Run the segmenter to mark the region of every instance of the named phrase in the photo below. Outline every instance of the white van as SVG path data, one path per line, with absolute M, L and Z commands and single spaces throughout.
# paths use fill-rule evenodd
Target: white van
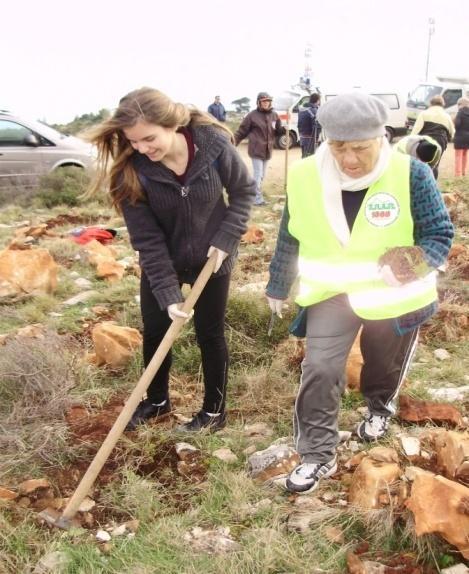
M 297 125 L 298 119 L 298 112 L 309 102 L 310 94 L 306 92 L 285 91 L 273 98 L 273 106 L 279 115 L 283 126 L 287 126 L 287 113 L 289 108 L 292 108 L 292 114 L 290 120 L 290 147 L 299 143 L 299 134 Z M 365 90 L 362 88 L 354 88 L 366 92 L 379 98 L 385 102 L 389 109 L 388 123 L 386 126 L 386 134 L 389 141 L 392 141 L 394 137 L 407 134 L 406 120 L 407 118 L 406 109 L 403 102 L 405 101 L 397 92 L 381 90 Z M 321 100 L 323 103 L 338 95 L 342 91 L 333 91 L 329 90 L 326 92 L 316 87 L 316 91 L 321 94 Z M 277 138 L 277 146 L 281 149 L 285 149 L 287 142 L 286 134 Z
M 469 78 L 461 78 L 440 76 L 434 81 L 419 84 L 409 95 L 407 102 L 407 121 L 408 127 L 412 127 L 421 111 L 429 107 L 431 98 L 438 95 L 443 97 L 445 104 L 445 109 L 448 113 L 453 114 L 457 113 L 457 103 L 458 99 L 469 94 Z

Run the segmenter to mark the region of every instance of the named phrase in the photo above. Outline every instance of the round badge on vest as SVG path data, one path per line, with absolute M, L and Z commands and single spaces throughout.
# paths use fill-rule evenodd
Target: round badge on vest
M 365 207 L 365 216 L 369 223 L 378 227 L 384 227 L 390 225 L 398 218 L 400 210 L 398 201 L 395 197 L 387 193 L 377 193 L 369 198 L 366 202 Z

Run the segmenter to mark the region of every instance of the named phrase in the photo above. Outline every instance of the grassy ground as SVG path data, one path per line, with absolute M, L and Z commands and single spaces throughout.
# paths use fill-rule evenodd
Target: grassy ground
M 337 503 L 346 494 L 346 487 L 338 480 L 324 482 L 317 494 L 326 504 L 308 530 L 299 533 L 288 530 L 287 519 L 295 500 L 276 487 L 255 484 L 247 475 L 245 450 L 251 443 L 244 430 L 245 423 L 266 422 L 273 430 L 272 436 L 255 442 L 258 449 L 266 447 L 278 438 L 291 436 L 292 407 L 299 379 L 299 365 L 295 358 L 295 341 L 289 338 L 287 326 L 295 311 L 292 303 L 284 320 L 277 323 L 271 337 L 266 336 L 270 315 L 262 295 L 245 288 L 250 284 L 265 283 L 284 199 L 282 185 L 274 180 L 266 183 L 267 207 L 255 208 L 251 221 L 265 231 L 265 242 L 259 245 L 243 245 L 234 275 L 226 325 L 232 357 L 229 397 L 229 425 L 223 432 L 188 439 L 202 451 L 198 475 L 183 477 L 176 471 L 175 442 L 180 439 L 173 431 L 174 422 L 148 426 L 120 440 L 92 494 L 99 508 L 90 529 L 78 532 L 49 529 L 36 523 L 36 509 L 18 504 L 4 504 L 0 508 L 0 574 L 32 572 L 40 559 L 52 552 L 60 552 L 66 563 L 58 571 L 70 574 L 214 573 L 233 572 L 244 574 L 344 572 L 346 551 L 366 542 L 370 553 L 409 554 L 429 573 L 458 559 L 453 550 L 434 537 L 414 538 L 408 513 L 394 513 L 392 508 L 362 514 Z M 0 439 L 0 486 L 13 487 L 26 478 L 48 477 L 56 494 L 69 495 L 103 437 L 79 434 L 64 420 L 64 413 L 73 405 L 82 405 L 97 417 L 110 405 L 122 403 L 141 373 L 141 357 L 138 352 L 126 369 L 112 372 L 83 363 L 83 351 L 91 348 L 90 327 L 100 319 L 92 309 L 93 305 L 106 306 L 117 323 L 140 329 L 137 277 L 130 275 L 114 285 L 96 279 L 90 266 L 77 257 L 79 250 L 66 236 L 79 219 L 85 224 L 98 221 L 119 229 L 124 223 L 101 205 L 89 204 L 71 208 L 59 206 L 52 209 L 5 206 L 0 212 L 0 224 L 13 225 L 25 220 L 36 224 L 61 215 L 76 218 L 53 229 L 64 237 L 41 239 L 39 244 L 49 249 L 60 266 L 58 291 L 52 295 L 0 305 L 0 333 L 7 333 L 32 323 L 41 323 L 48 329 L 45 340 L 13 341 L 0 348 L 0 407 L 2 433 Z M 405 390 L 413 396 L 428 397 L 428 388 L 468 385 L 469 359 L 467 341 L 462 340 L 456 328 L 444 331 L 435 318 L 420 347 Z M 175 344 L 171 390 L 176 411 L 187 416 L 199 409 L 202 393 L 200 359 L 190 324 Z M 194 551 L 187 542 L 187 533 L 197 527 L 210 529 L 227 528 L 239 547 L 232 553 L 214 554 Z M 113 538 L 110 544 L 98 544 L 92 535 L 101 526 L 136 518 L 141 522 L 135 536 Z M 99 295 L 85 305 L 65 308 L 61 302 L 79 291 L 70 275 L 72 271 L 91 280 Z M 450 270 L 441 283 L 447 300 L 468 306 L 466 287 L 457 270 Z M 359 394 L 347 394 L 343 399 L 340 428 L 351 431 L 359 418 L 357 408 L 365 405 Z M 224 463 L 211 455 L 219 447 L 228 447 L 239 457 L 235 463 Z M 468 244 L 468 224 L 465 214 L 458 215 L 457 241 Z M 469 181 L 445 180 L 445 190 L 463 194 Z M 120 231 L 119 255 L 132 255 L 125 231 Z M 0 247 L 7 245 L 15 228 L 0 226 Z M 326 528 L 331 526 L 340 527 L 344 539 L 339 543 L 332 542 Z M 452 354 L 449 361 L 436 361 L 432 351 L 442 346 Z

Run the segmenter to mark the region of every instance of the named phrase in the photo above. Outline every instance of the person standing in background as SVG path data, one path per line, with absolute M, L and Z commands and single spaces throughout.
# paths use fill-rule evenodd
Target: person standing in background
M 453 137 L 455 132 L 455 128 L 451 117 L 444 109 L 445 102 L 442 96 L 434 96 L 430 101 L 430 107 L 419 114 L 410 135 L 427 135 L 437 141 L 441 148 L 442 155 L 446 149 L 449 142 Z M 432 167 L 433 173 L 436 180 L 438 177 L 438 163 Z
M 252 161 L 254 178 L 256 182 L 256 194 L 254 205 L 260 206 L 266 204 L 263 195 L 261 187 L 266 171 L 268 163 L 272 156 L 275 137 L 282 133 L 282 129 L 281 122 L 278 115 L 272 108 L 272 97 L 266 92 L 260 92 L 257 97 L 257 108 L 246 115 L 238 129 L 234 135 L 236 146 L 245 138 L 248 137 L 248 154 Z
M 302 158 L 304 158 L 314 154 L 316 149 L 321 128 L 317 120 L 317 114 L 320 104 L 320 95 L 317 93 L 312 93 L 309 102 L 299 113 L 298 118 L 298 129 L 300 136 L 300 142 L 302 153 Z
M 208 107 L 208 112 L 220 122 L 226 122 L 226 112 L 224 107 L 220 100 L 220 96 L 215 96 L 214 102 Z
M 458 111 L 454 121 L 455 125 L 454 145 L 455 153 L 455 177 L 466 176 L 467 159 L 467 155 L 469 147 L 469 98 L 463 97 L 458 100 Z

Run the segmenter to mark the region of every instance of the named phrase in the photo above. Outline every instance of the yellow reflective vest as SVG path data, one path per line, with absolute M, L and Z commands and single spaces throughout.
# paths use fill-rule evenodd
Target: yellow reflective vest
M 301 306 L 308 306 L 342 293 L 347 293 L 352 308 L 356 314 L 364 319 L 377 320 L 397 317 L 424 307 L 437 299 L 435 270 L 423 278 L 398 287 L 390 287 L 380 277 L 378 262 L 380 256 L 394 246 L 413 246 L 413 222 L 410 203 L 410 156 L 393 153 L 387 168 L 378 181 L 371 185 L 367 191 L 355 220 L 348 245 L 344 246 L 340 243 L 326 216 L 322 187 L 314 155 L 293 165 L 289 174 L 287 193 L 290 219 L 288 228 L 291 235 L 299 241 L 299 293 L 295 302 Z

